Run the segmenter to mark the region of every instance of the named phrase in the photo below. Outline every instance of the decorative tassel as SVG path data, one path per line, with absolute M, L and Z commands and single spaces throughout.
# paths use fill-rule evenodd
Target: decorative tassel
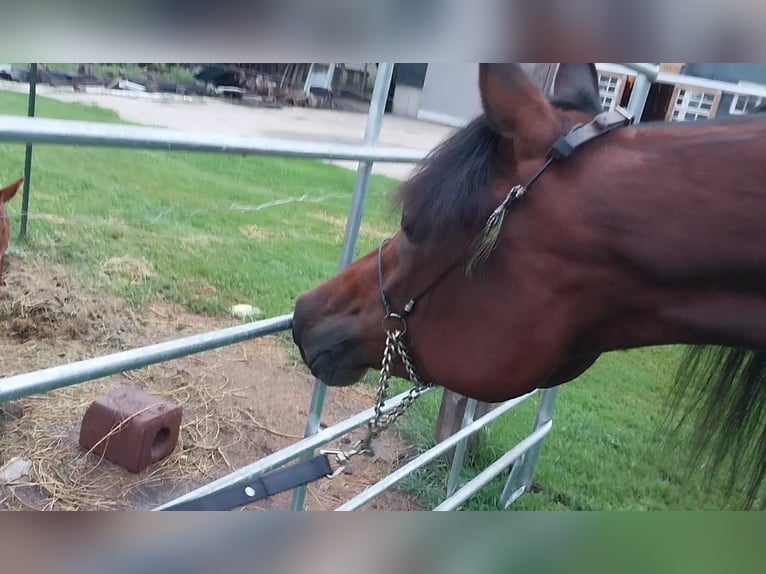
M 513 188 L 508 194 L 504 201 L 498 206 L 488 219 L 481 234 L 474 243 L 472 250 L 472 254 L 466 266 L 466 274 L 471 278 L 476 268 L 487 260 L 496 246 L 499 238 L 506 215 L 512 202 L 522 197 L 526 190 L 526 186 L 518 185 Z

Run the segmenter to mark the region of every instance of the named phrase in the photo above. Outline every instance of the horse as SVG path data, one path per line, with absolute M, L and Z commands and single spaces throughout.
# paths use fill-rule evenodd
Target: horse
M 730 486 L 738 473 L 748 481 L 742 508 L 752 508 L 766 473 L 766 230 L 762 217 L 766 210 L 766 116 L 758 114 L 693 122 L 624 123 L 566 154 L 558 143 L 579 126 L 592 126 L 601 112 L 595 64 L 561 63 L 551 93 L 544 94 L 519 64 L 479 64 L 479 86 L 483 113 L 434 149 L 394 194 L 395 206 L 401 209 L 400 228 L 395 235 L 327 281 L 299 295 L 294 306 L 292 337 L 311 373 L 330 387 L 356 384 L 367 370 L 379 368 L 391 336 L 405 353 L 390 366 L 394 376 L 412 380 L 414 375 L 479 401 L 496 402 L 574 381 L 604 353 L 650 346 L 683 345 L 687 350 L 671 387 L 670 411 L 694 425 L 692 462 L 708 454 L 710 473 L 720 472 L 729 456 Z
M 4 256 L 8 246 L 10 237 L 10 226 L 9 219 L 5 205 L 14 197 L 24 180 L 22 178 L 0 190 L 0 285 L 2 285 L 3 265 Z

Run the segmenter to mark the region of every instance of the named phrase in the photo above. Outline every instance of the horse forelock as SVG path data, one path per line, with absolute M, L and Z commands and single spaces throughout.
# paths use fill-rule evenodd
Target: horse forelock
M 459 228 L 474 232 L 484 224 L 488 210 L 494 209 L 493 198 L 489 195 L 493 167 L 501 137 L 491 129 L 486 117 L 480 115 L 464 127 L 458 130 L 434 149 L 419 163 L 411 177 L 398 187 L 394 195 L 395 204 L 402 209 L 402 228 L 411 240 L 417 242 L 441 238 Z M 588 94 L 576 94 L 568 98 L 551 100 L 551 104 L 563 111 L 577 111 L 596 114 L 595 103 Z

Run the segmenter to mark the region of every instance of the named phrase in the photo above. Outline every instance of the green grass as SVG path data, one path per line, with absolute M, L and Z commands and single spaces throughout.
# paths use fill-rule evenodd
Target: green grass
M 298 293 L 336 274 L 344 229 L 331 221 L 345 221 L 356 174 L 314 161 L 36 145 L 31 186 L 30 238 L 26 249 L 63 264 L 98 286 L 137 302 L 157 294 L 195 310 L 222 313 L 232 304 L 247 302 L 261 308 L 266 317 L 289 312 Z M 539 491 L 522 497 L 514 509 L 705 509 L 722 507 L 720 488 L 697 477 L 685 481 L 682 444 L 661 451 L 656 430 L 664 415 L 664 396 L 679 355 L 678 348 L 654 348 L 604 356 L 587 374 L 562 389 L 555 411 L 554 430 L 547 438 L 536 478 Z M 481 450 L 468 464 L 463 479 L 473 476 L 531 430 L 537 404 L 536 398 L 497 422 L 483 437 Z M 360 254 L 377 246 L 379 232 L 396 228 L 397 218 L 390 212 L 387 197 L 397 182 L 374 175 L 359 248 Z M 433 424 L 438 408 L 438 396 L 425 397 L 404 420 L 404 429 L 422 449 L 432 444 Z M 95 107 L 62 103 L 39 97 L 38 116 L 117 123 L 116 114 Z M 430 508 L 443 496 L 448 467 L 440 461 L 405 482 Z M 100 271 L 105 260 L 123 256 L 146 260 L 155 271 L 145 284 L 135 285 L 125 278 L 106 279 Z M 0 183 L 11 182 L 23 173 L 24 146 L 0 144 Z M 504 482 L 499 478 L 463 508 L 493 509 Z M 26 96 L 0 92 L 0 113 L 26 114 Z M 230 209 L 234 205 L 254 207 L 303 195 L 320 203 L 301 201 L 249 211 Z M 10 204 L 14 236 L 18 229 L 19 198 Z
M 35 146 L 30 198 L 29 247 L 54 261 L 64 263 L 94 281 L 100 276 L 99 267 L 110 258 L 128 256 L 148 261 L 156 272 L 146 283 L 136 286 L 127 280 L 110 282 L 107 286 L 132 301 L 156 293 L 196 310 L 222 312 L 233 304 L 245 302 L 258 306 L 267 316 L 289 312 L 297 294 L 336 273 L 343 236 L 343 229 L 356 175 L 345 169 L 306 160 L 56 146 Z M 396 227 L 386 198 L 396 182 L 374 175 L 371 184 L 365 223 L 378 233 Z M 117 122 L 116 114 L 90 106 L 66 104 L 39 97 L 38 115 L 56 118 Z M 0 179 L 10 182 L 23 174 L 24 146 L 0 144 Z M 0 92 L 0 113 L 24 114 L 26 96 Z M 359 252 L 373 249 L 380 238 L 361 235 Z M 16 233 L 20 200 L 8 205 Z M 306 200 L 264 207 L 266 203 L 305 196 Z
M 523 496 L 512 508 L 519 510 L 672 510 L 717 509 L 726 508 L 721 483 L 708 484 L 698 472 L 689 477 L 685 445 L 675 437 L 672 443 L 661 432 L 666 414 L 665 401 L 669 383 L 682 352 L 680 347 L 663 347 L 607 354 L 579 379 L 562 387 L 554 410 L 554 428 L 545 441 L 535 480 L 536 492 Z M 500 419 L 481 436 L 481 449 L 467 463 L 462 476 L 462 485 L 503 454 L 532 430 L 539 398 L 532 398 Z M 444 496 L 449 466 L 446 460 L 422 470 L 403 485 L 418 492 L 428 507 L 435 506 Z M 405 423 L 405 430 L 422 448 L 434 445 L 432 423 L 439 408 L 439 396 L 427 396 Z M 495 510 L 506 477 L 504 473 L 471 499 L 464 509 Z

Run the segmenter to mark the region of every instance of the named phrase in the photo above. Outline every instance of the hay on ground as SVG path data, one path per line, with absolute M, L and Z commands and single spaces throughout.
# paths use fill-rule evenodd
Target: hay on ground
M 289 352 L 279 337 L 268 337 L 6 403 L 0 411 L 0 467 L 15 456 L 33 463 L 27 483 L 0 486 L 0 508 L 19 510 L 96 510 L 149 509 L 287 446 L 302 437 L 314 380 Z M 61 267 L 29 258 L 11 257 L 6 286 L 0 290 L 0 377 L 26 372 L 236 324 L 236 319 L 199 316 L 167 303 L 154 301 L 135 309 L 120 299 L 94 292 L 73 281 Z M 79 447 L 79 428 L 87 407 L 100 395 L 126 384 L 183 406 L 183 419 L 178 445 L 170 456 L 138 474 L 131 473 Z M 306 508 L 329 510 L 384 476 L 397 461 L 366 459 L 355 461 L 353 475 L 310 486 Z M 375 390 L 361 386 L 329 392 L 323 423 L 329 425 L 372 405 Z M 372 508 L 407 509 L 418 508 L 410 496 L 390 492 L 375 503 Z M 286 493 L 250 506 L 246 510 L 288 509 L 292 494 Z M 392 434 L 390 452 L 407 450 Z

